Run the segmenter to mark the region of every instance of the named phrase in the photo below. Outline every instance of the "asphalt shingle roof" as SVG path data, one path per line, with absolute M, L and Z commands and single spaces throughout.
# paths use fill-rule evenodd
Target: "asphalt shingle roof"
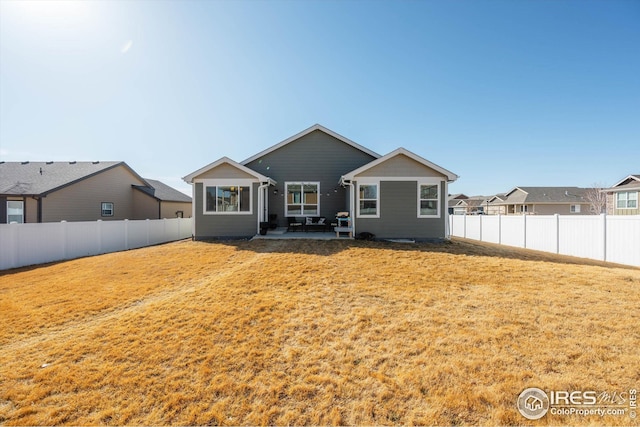
M 191 197 L 157 180 L 148 179 L 144 178 L 153 188 L 143 187 L 145 188 L 136 187 L 144 191 L 148 194 L 162 201 L 183 202 L 192 202 Z
M 47 193 L 64 186 L 124 163 L 124 162 L 109 161 L 105 162 L 0 162 L 0 194 L 13 195 L 38 195 Z
M 511 192 L 503 203 L 506 204 L 515 203 L 519 204 L 524 203 L 586 203 L 585 193 L 589 190 L 587 188 L 571 187 L 518 187 L 515 191 Z M 517 190 L 518 188 L 528 194 L 525 194 Z

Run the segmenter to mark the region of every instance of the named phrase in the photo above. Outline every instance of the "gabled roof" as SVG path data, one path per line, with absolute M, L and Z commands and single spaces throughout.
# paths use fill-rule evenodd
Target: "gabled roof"
M 192 183 L 194 178 L 204 173 L 221 165 L 222 164 L 226 163 L 248 174 L 253 176 L 261 182 L 275 183 L 275 181 L 270 178 L 258 173 L 255 171 L 243 165 L 238 163 L 227 157 L 222 157 L 214 162 L 182 178 L 188 183 Z
M 614 184 L 613 187 L 617 187 L 621 185 L 624 185 L 632 183 L 635 181 L 639 183 L 640 183 L 640 175 L 636 175 L 632 174 L 626 177 L 618 182 L 619 183 Z
M 243 166 L 270 153 L 292 142 L 297 140 L 306 135 L 317 130 L 325 133 L 347 144 L 376 158 L 380 158 L 380 155 L 370 150 L 327 128 L 319 124 L 316 124 L 284 140 L 279 143 L 268 148 L 241 162 Z
M 401 147 L 393 151 L 366 164 L 361 167 L 343 175 L 342 180 L 353 180 L 355 176 L 390 159 L 399 155 L 404 155 L 419 163 L 440 173 L 446 176 L 449 183 L 450 182 L 455 181 L 459 176 L 431 162 Z
M 191 197 L 157 180 L 145 179 L 152 187 L 138 186 L 132 186 L 136 189 L 139 190 L 160 201 L 175 202 L 183 202 L 188 203 L 192 202 Z
M 621 180 L 610 188 L 601 191 L 612 193 L 610 192 L 615 192 L 633 190 L 640 190 L 640 175 L 628 175 L 627 177 Z
M 501 202 L 494 202 L 494 204 L 529 204 L 533 203 L 544 204 L 550 203 L 555 204 L 582 203 L 586 203 L 585 194 L 588 188 L 570 187 L 516 187 L 506 194 L 506 198 Z M 522 193 L 518 195 L 514 194 L 518 191 Z
M 123 166 L 145 185 L 149 184 L 124 162 L 109 161 L 105 162 L 0 162 L 0 194 L 9 195 L 37 195 L 42 196 L 116 167 Z

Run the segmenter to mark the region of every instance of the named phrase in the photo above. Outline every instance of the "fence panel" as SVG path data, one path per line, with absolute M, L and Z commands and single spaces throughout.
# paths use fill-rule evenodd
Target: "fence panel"
M 62 222 L 58 223 L 23 224 L 0 224 L 0 270 L 105 253 L 140 247 L 191 237 L 191 218 L 175 218 L 161 220 L 131 221 Z
M 482 241 L 494 243 L 500 243 L 500 227 L 501 217 L 496 215 L 486 215 L 482 217 Z
M 571 216 L 556 215 L 550 216 L 500 216 L 483 216 L 481 220 L 478 216 L 450 215 L 451 235 L 506 245 L 586 258 L 601 260 L 629 265 L 640 266 L 640 216 L 575 215 Z M 482 231 L 477 230 L 481 221 Z
M 640 216 L 607 216 L 606 245 L 606 249 L 607 261 L 624 264 L 640 266 Z
M 531 249 L 555 253 L 557 252 L 557 216 L 539 216 L 528 216 L 526 222 L 526 248 Z
M 520 247 L 525 247 L 525 242 L 524 238 L 525 234 L 524 229 L 524 218 L 521 216 L 501 216 L 501 243 L 505 245 Z
M 481 240 L 481 220 L 482 222 L 481 216 L 476 215 L 472 216 L 466 216 L 466 237 L 470 239 Z
M 561 254 L 594 259 L 604 260 L 604 230 L 603 226 L 604 222 L 601 216 L 583 216 L 559 216 L 559 253 Z

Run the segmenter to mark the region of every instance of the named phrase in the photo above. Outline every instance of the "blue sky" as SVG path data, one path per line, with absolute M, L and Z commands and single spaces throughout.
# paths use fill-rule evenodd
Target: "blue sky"
M 640 1 L 545 0 L 471 1 L 159 1 L 0 1 L 0 161 L 124 160 L 144 177 L 158 179 L 186 192 L 190 188 L 179 178 L 225 155 L 239 162 L 317 122 L 383 155 L 402 146 L 462 176 L 449 191 L 485 195 L 508 191 L 515 186 L 589 186 L 594 183 L 612 184 L 632 173 L 640 173 Z

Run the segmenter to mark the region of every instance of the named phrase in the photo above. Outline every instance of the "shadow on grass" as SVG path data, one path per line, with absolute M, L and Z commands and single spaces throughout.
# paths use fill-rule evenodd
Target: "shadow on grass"
M 265 239 L 261 240 L 241 240 L 213 241 L 208 243 L 222 244 L 235 247 L 236 249 L 251 251 L 258 253 L 276 253 L 305 254 L 319 256 L 330 256 L 354 248 L 364 248 L 412 252 L 439 253 L 465 256 L 494 257 L 527 261 L 539 261 L 574 265 L 597 266 L 608 268 L 619 268 L 640 271 L 638 267 L 550 253 L 458 238 L 453 238 L 452 240 L 438 243 L 400 243 L 385 241 L 342 240 L 308 240 L 304 239 L 286 240 Z

